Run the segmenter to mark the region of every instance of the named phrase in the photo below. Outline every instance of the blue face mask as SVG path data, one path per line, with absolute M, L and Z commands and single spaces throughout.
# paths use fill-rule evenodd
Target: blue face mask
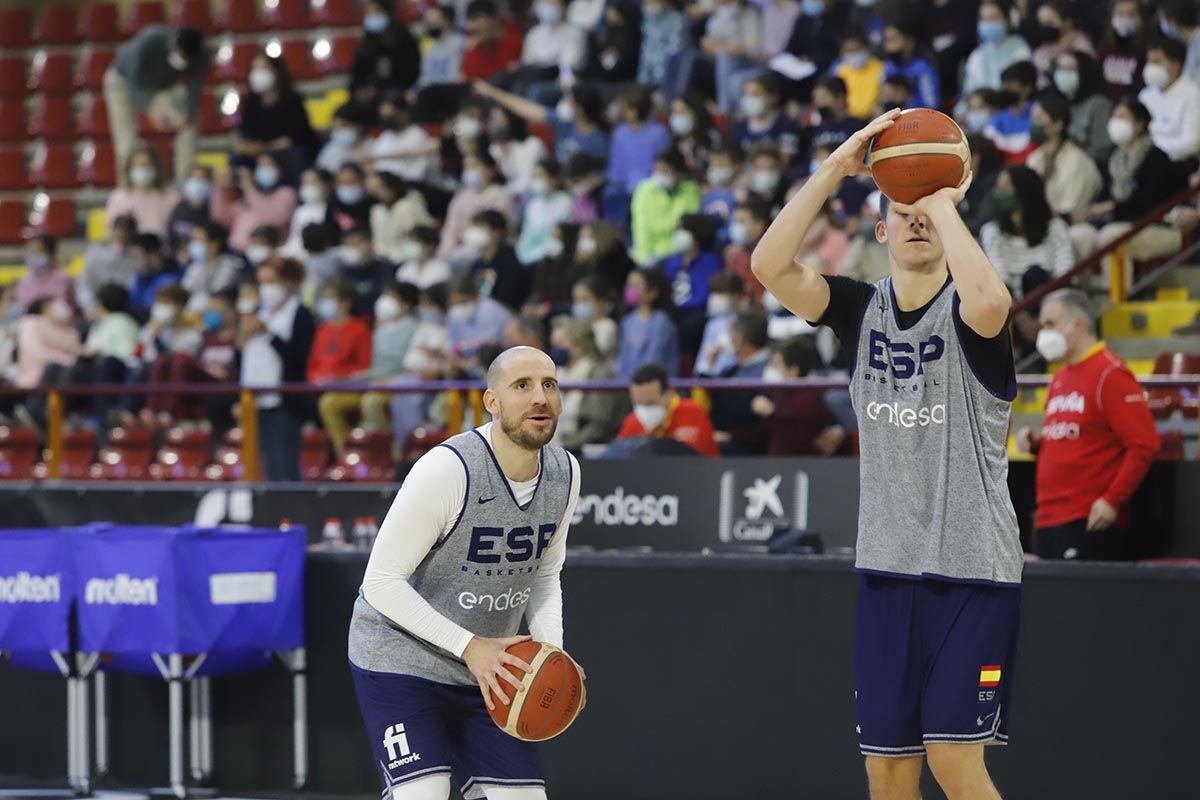
M 1182 37 L 1177 29 L 1171 24 L 1164 19 L 1160 18 L 1159 23 L 1160 30 L 1163 35 L 1176 40 L 1181 40 Z
M 811 17 L 819 16 L 823 14 L 825 10 L 825 4 L 824 0 L 802 0 L 801 5 L 801 10 L 803 15 Z
M 275 187 L 279 180 L 279 173 L 276 168 L 269 166 L 257 166 L 254 173 L 255 182 L 261 187 L 265 189 L 271 189 Z
M 1003 22 L 995 21 L 979 21 L 977 24 L 977 32 L 979 37 L 983 42 L 992 43 L 1000 41 L 1005 35 L 1006 28 Z
M 848 54 L 844 59 L 847 65 L 854 69 L 861 69 L 866 66 L 870 57 L 869 51 L 865 50 L 860 50 Z
M 197 241 L 191 241 L 188 246 L 188 251 L 189 259 L 193 262 L 203 262 L 207 260 L 208 251 L 206 246 L 203 242 Z
M 215 310 L 206 310 L 202 317 L 202 321 L 204 326 L 208 331 L 213 332 L 219 331 L 223 324 L 223 317 L 222 312 Z
M 376 13 L 372 13 L 365 16 L 363 22 L 364 29 L 369 33 L 373 33 L 377 34 L 386 31 L 389 26 L 389 21 L 387 15 Z

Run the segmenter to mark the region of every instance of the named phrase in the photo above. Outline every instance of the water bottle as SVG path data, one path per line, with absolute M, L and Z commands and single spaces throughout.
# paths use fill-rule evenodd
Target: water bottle
M 361 550 L 369 550 L 371 546 L 371 540 L 370 531 L 365 518 L 360 517 L 355 519 L 352 531 L 352 537 L 355 548 Z
M 376 518 L 372 516 L 363 518 L 368 531 L 369 539 L 368 547 L 372 547 L 378 535 L 379 529 Z
M 346 544 L 344 531 L 342 523 L 339 519 L 334 518 L 330 518 L 325 521 L 322 533 L 322 543 L 325 549 L 330 550 L 341 549 Z

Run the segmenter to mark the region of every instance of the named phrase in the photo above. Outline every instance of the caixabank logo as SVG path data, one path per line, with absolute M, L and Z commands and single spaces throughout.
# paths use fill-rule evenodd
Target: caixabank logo
M 805 471 L 778 473 L 726 470 L 721 474 L 719 494 L 718 535 L 722 543 L 766 543 L 776 531 L 808 528 L 809 477 Z

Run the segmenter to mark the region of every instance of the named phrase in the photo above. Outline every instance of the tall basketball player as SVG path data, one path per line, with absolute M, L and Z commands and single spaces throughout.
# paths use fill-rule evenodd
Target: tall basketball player
M 495 725 L 487 713 L 503 681 L 521 685 L 505 665 L 529 672 L 531 666 L 504 651 L 506 647 L 531 637 L 516 636 L 523 616 L 534 639 L 562 647 L 563 625 L 560 573 L 565 558 L 567 531 L 580 492 L 579 462 L 551 441 L 562 407 L 554 362 L 538 349 L 517 346 L 502 353 L 489 368 L 484 403 L 494 422 L 451 438 L 416 461 L 392 504 L 372 551 L 350 625 L 349 657 L 360 706 L 383 781 L 383 800 L 447 800 L 453 771 L 467 800 L 546 800 L 535 745 L 512 738 Z
M 890 276 L 872 285 L 821 273 L 793 261 L 807 231 L 843 178 L 868 172 L 864 162 L 871 138 L 891 126 L 900 113 L 894 109 L 871 122 L 830 155 L 772 224 L 754 251 L 752 265 L 761 282 L 798 316 L 833 328 L 851 363 L 850 389 L 861 436 L 859 528 L 856 565 L 860 578 L 854 673 L 859 737 L 873 800 L 919 800 L 919 780 L 924 759 L 950 800 L 997 800 L 999 796 L 984 765 L 984 745 L 1007 742 L 1008 702 L 1017 633 L 1022 554 L 1007 484 L 1006 437 L 1015 385 L 1014 363 L 1006 326 L 1011 299 L 1005 285 L 955 210 L 969 183 L 936 192 L 910 206 L 882 202 L 875 237 L 889 249 Z

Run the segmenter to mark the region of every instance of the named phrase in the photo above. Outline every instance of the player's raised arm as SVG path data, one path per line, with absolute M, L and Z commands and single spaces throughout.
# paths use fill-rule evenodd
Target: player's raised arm
M 751 264 L 756 277 L 789 309 L 806 320 L 815 321 L 823 315 L 830 301 L 829 288 L 817 270 L 795 263 L 795 257 L 808 231 L 825 203 L 835 191 L 843 178 L 868 172 L 865 159 L 872 138 L 889 127 L 900 114 L 900 109 L 894 109 L 878 117 L 853 135 L 830 155 L 778 215 L 760 240 L 752 255 Z
M 956 206 L 963 198 L 973 178 L 969 173 L 958 187 L 942 189 L 910 205 L 892 204 L 897 213 L 926 216 L 937 232 L 942 242 L 948 265 L 960 301 L 959 312 L 963 322 L 982 337 L 993 338 L 1003 330 L 1007 322 L 1012 300 L 1009 290 L 981 247 L 959 215 Z

